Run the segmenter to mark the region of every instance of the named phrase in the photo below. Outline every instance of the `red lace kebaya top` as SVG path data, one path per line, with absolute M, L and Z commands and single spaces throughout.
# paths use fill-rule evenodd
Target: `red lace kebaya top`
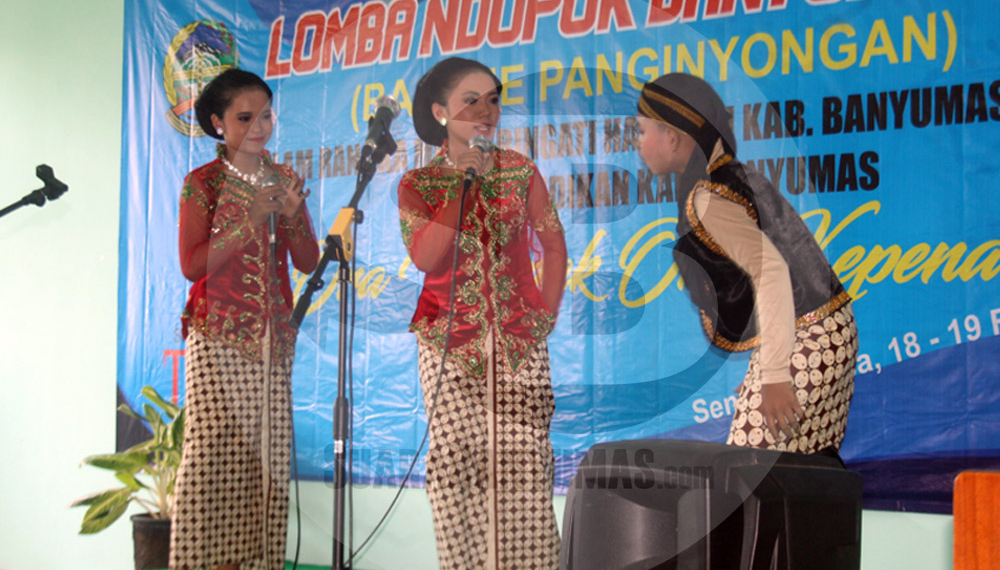
M 255 227 L 250 224 L 249 209 L 256 188 L 230 173 L 221 161 L 217 159 L 194 170 L 186 177 L 180 200 L 179 231 L 180 261 L 183 274 L 193 282 L 182 319 L 182 329 L 184 336 L 193 328 L 210 338 L 240 350 L 248 359 L 262 359 L 262 345 L 269 322 L 274 358 L 281 358 L 290 354 L 295 342 L 295 331 L 289 323 L 293 301 L 287 261 L 290 254 L 295 267 L 303 272 L 311 272 L 319 260 L 318 246 L 304 201 L 291 221 L 280 215 L 277 234 L 277 264 L 269 252 L 266 222 Z M 273 163 L 266 150 L 261 157 L 285 185 L 297 176 L 288 166 Z
M 559 295 L 564 282 L 566 261 L 563 229 L 538 170 L 530 159 L 512 150 L 497 150 L 494 155 L 494 167 L 473 183 L 461 227 L 462 234 L 455 288 L 455 313 L 449 352 L 466 370 L 476 376 L 485 375 L 488 335 L 493 332 L 500 358 L 515 372 L 533 347 L 550 333 L 555 324 L 557 307 L 548 307 L 536 282 L 529 251 L 529 224 L 542 246 L 546 266 L 563 273 L 555 283 Z M 410 328 L 424 342 L 443 350 L 447 333 L 454 240 L 440 246 L 423 239 L 429 226 L 442 223 L 444 206 L 461 195 L 463 174 L 443 167 L 447 146 L 425 167 L 407 172 L 398 184 L 402 237 L 412 259 L 421 259 L 422 247 L 440 248 L 439 262 L 433 267 L 417 267 L 426 272 L 423 288 Z

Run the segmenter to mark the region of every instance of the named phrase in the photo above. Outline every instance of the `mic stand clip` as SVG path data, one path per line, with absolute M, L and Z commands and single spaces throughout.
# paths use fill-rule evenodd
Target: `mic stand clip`
M 68 190 L 68 186 L 55 178 L 52 168 L 44 163 L 36 167 L 36 176 L 44 182 L 44 186 L 31 192 L 16 202 L 0 210 L 0 218 L 26 205 L 31 204 L 41 207 L 48 201 L 57 199 Z

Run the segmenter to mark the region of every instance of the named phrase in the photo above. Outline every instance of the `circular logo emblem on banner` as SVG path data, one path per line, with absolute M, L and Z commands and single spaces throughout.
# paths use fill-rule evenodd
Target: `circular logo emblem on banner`
M 180 133 L 193 137 L 198 137 L 206 135 L 198 124 L 194 112 L 194 103 L 205 84 L 224 71 L 238 65 L 238 51 L 235 39 L 222 21 L 202 20 L 187 25 L 176 34 L 171 43 L 164 63 L 163 82 L 166 95 L 171 107 L 166 116 L 169 123 Z

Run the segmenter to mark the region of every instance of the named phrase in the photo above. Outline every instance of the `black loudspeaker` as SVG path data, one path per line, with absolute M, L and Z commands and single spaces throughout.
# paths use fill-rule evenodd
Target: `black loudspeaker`
M 746 448 L 706 442 L 670 440 L 633 440 L 595 445 L 588 451 L 570 485 L 563 521 L 561 570 L 856 570 L 860 569 L 861 477 L 843 468 L 838 458 Z

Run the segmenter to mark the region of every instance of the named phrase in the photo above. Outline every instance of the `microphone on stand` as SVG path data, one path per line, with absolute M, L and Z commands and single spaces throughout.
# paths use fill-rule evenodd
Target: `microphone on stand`
M 375 151 L 389 132 L 389 129 L 392 122 L 400 113 L 401 108 L 397 101 L 390 95 L 383 95 L 375 101 L 376 108 L 369 122 L 369 130 L 364 145 L 364 152 L 369 154 Z
M 397 145 L 390 132 L 390 126 L 392 122 L 400 113 L 400 107 L 394 98 L 388 95 L 383 95 L 376 100 L 376 107 L 374 113 L 368 118 L 368 132 L 355 168 L 365 180 L 369 180 L 374 176 L 377 165 L 385 156 L 394 154 L 397 149 Z M 347 207 L 357 209 L 357 203 L 361 196 L 357 191 Z
M 272 257 L 277 259 L 277 247 L 276 243 L 277 229 L 277 212 L 271 212 L 268 217 L 268 240 Z M 262 183 L 262 188 L 266 188 L 280 185 L 280 179 L 273 173 L 265 178 Z

